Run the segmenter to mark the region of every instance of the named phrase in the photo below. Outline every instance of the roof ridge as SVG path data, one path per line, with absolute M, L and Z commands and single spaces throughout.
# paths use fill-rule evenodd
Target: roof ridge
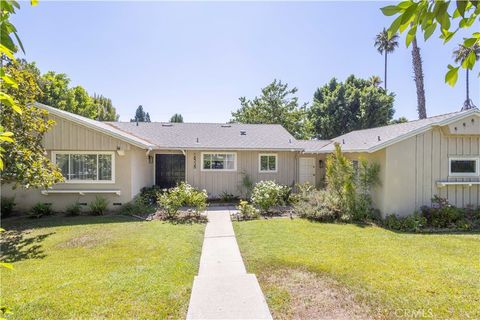
M 216 125 L 243 125 L 274 126 L 281 126 L 281 124 L 262 124 L 254 123 L 256 124 L 248 123 L 232 123 L 210 122 L 179 122 L 157 121 L 152 121 L 150 122 L 140 122 L 138 123 L 147 124 L 177 124 L 182 125 L 187 124 L 195 124 Z M 137 122 L 127 121 L 103 121 L 101 122 L 110 124 L 121 123 L 130 123 L 134 124 Z

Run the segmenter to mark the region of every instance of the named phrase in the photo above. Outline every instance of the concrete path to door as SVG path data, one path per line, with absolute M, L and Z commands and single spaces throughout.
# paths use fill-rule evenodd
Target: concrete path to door
M 254 274 L 247 274 L 236 240 L 230 216 L 231 210 L 224 209 L 220 210 L 211 210 L 207 211 L 208 222 L 206 227 L 200 263 L 199 274 L 195 277 L 187 315 L 187 319 L 272 319 L 266 302 L 256 277 Z

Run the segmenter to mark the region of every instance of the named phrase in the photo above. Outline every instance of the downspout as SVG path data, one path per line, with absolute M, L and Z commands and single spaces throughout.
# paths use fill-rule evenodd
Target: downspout
M 188 183 L 187 176 L 188 178 L 188 164 L 187 159 L 188 161 L 187 153 L 185 149 L 181 149 L 182 153 L 185 157 L 185 182 Z

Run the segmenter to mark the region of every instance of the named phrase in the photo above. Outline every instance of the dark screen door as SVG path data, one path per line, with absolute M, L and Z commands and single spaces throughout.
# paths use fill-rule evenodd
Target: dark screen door
M 156 154 L 155 170 L 155 184 L 162 188 L 168 188 L 176 186 L 176 184 L 182 181 L 185 181 L 185 156 L 176 154 Z

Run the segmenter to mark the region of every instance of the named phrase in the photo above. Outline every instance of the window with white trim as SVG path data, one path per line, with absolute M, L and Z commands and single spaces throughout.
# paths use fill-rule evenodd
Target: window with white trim
M 114 152 L 52 152 L 53 162 L 57 164 L 63 175 L 67 183 L 110 183 L 114 182 Z
M 449 176 L 479 176 L 479 169 L 478 171 L 479 164 L 479 158 L 463 158 L 449 158 Z
M 277 172 L 277 165 L 278 159 L 277 154 L 259 154 L 259 172 Z
M 202 170 L 207 171 L 236 171 L 236 153 L 202 153 Z

